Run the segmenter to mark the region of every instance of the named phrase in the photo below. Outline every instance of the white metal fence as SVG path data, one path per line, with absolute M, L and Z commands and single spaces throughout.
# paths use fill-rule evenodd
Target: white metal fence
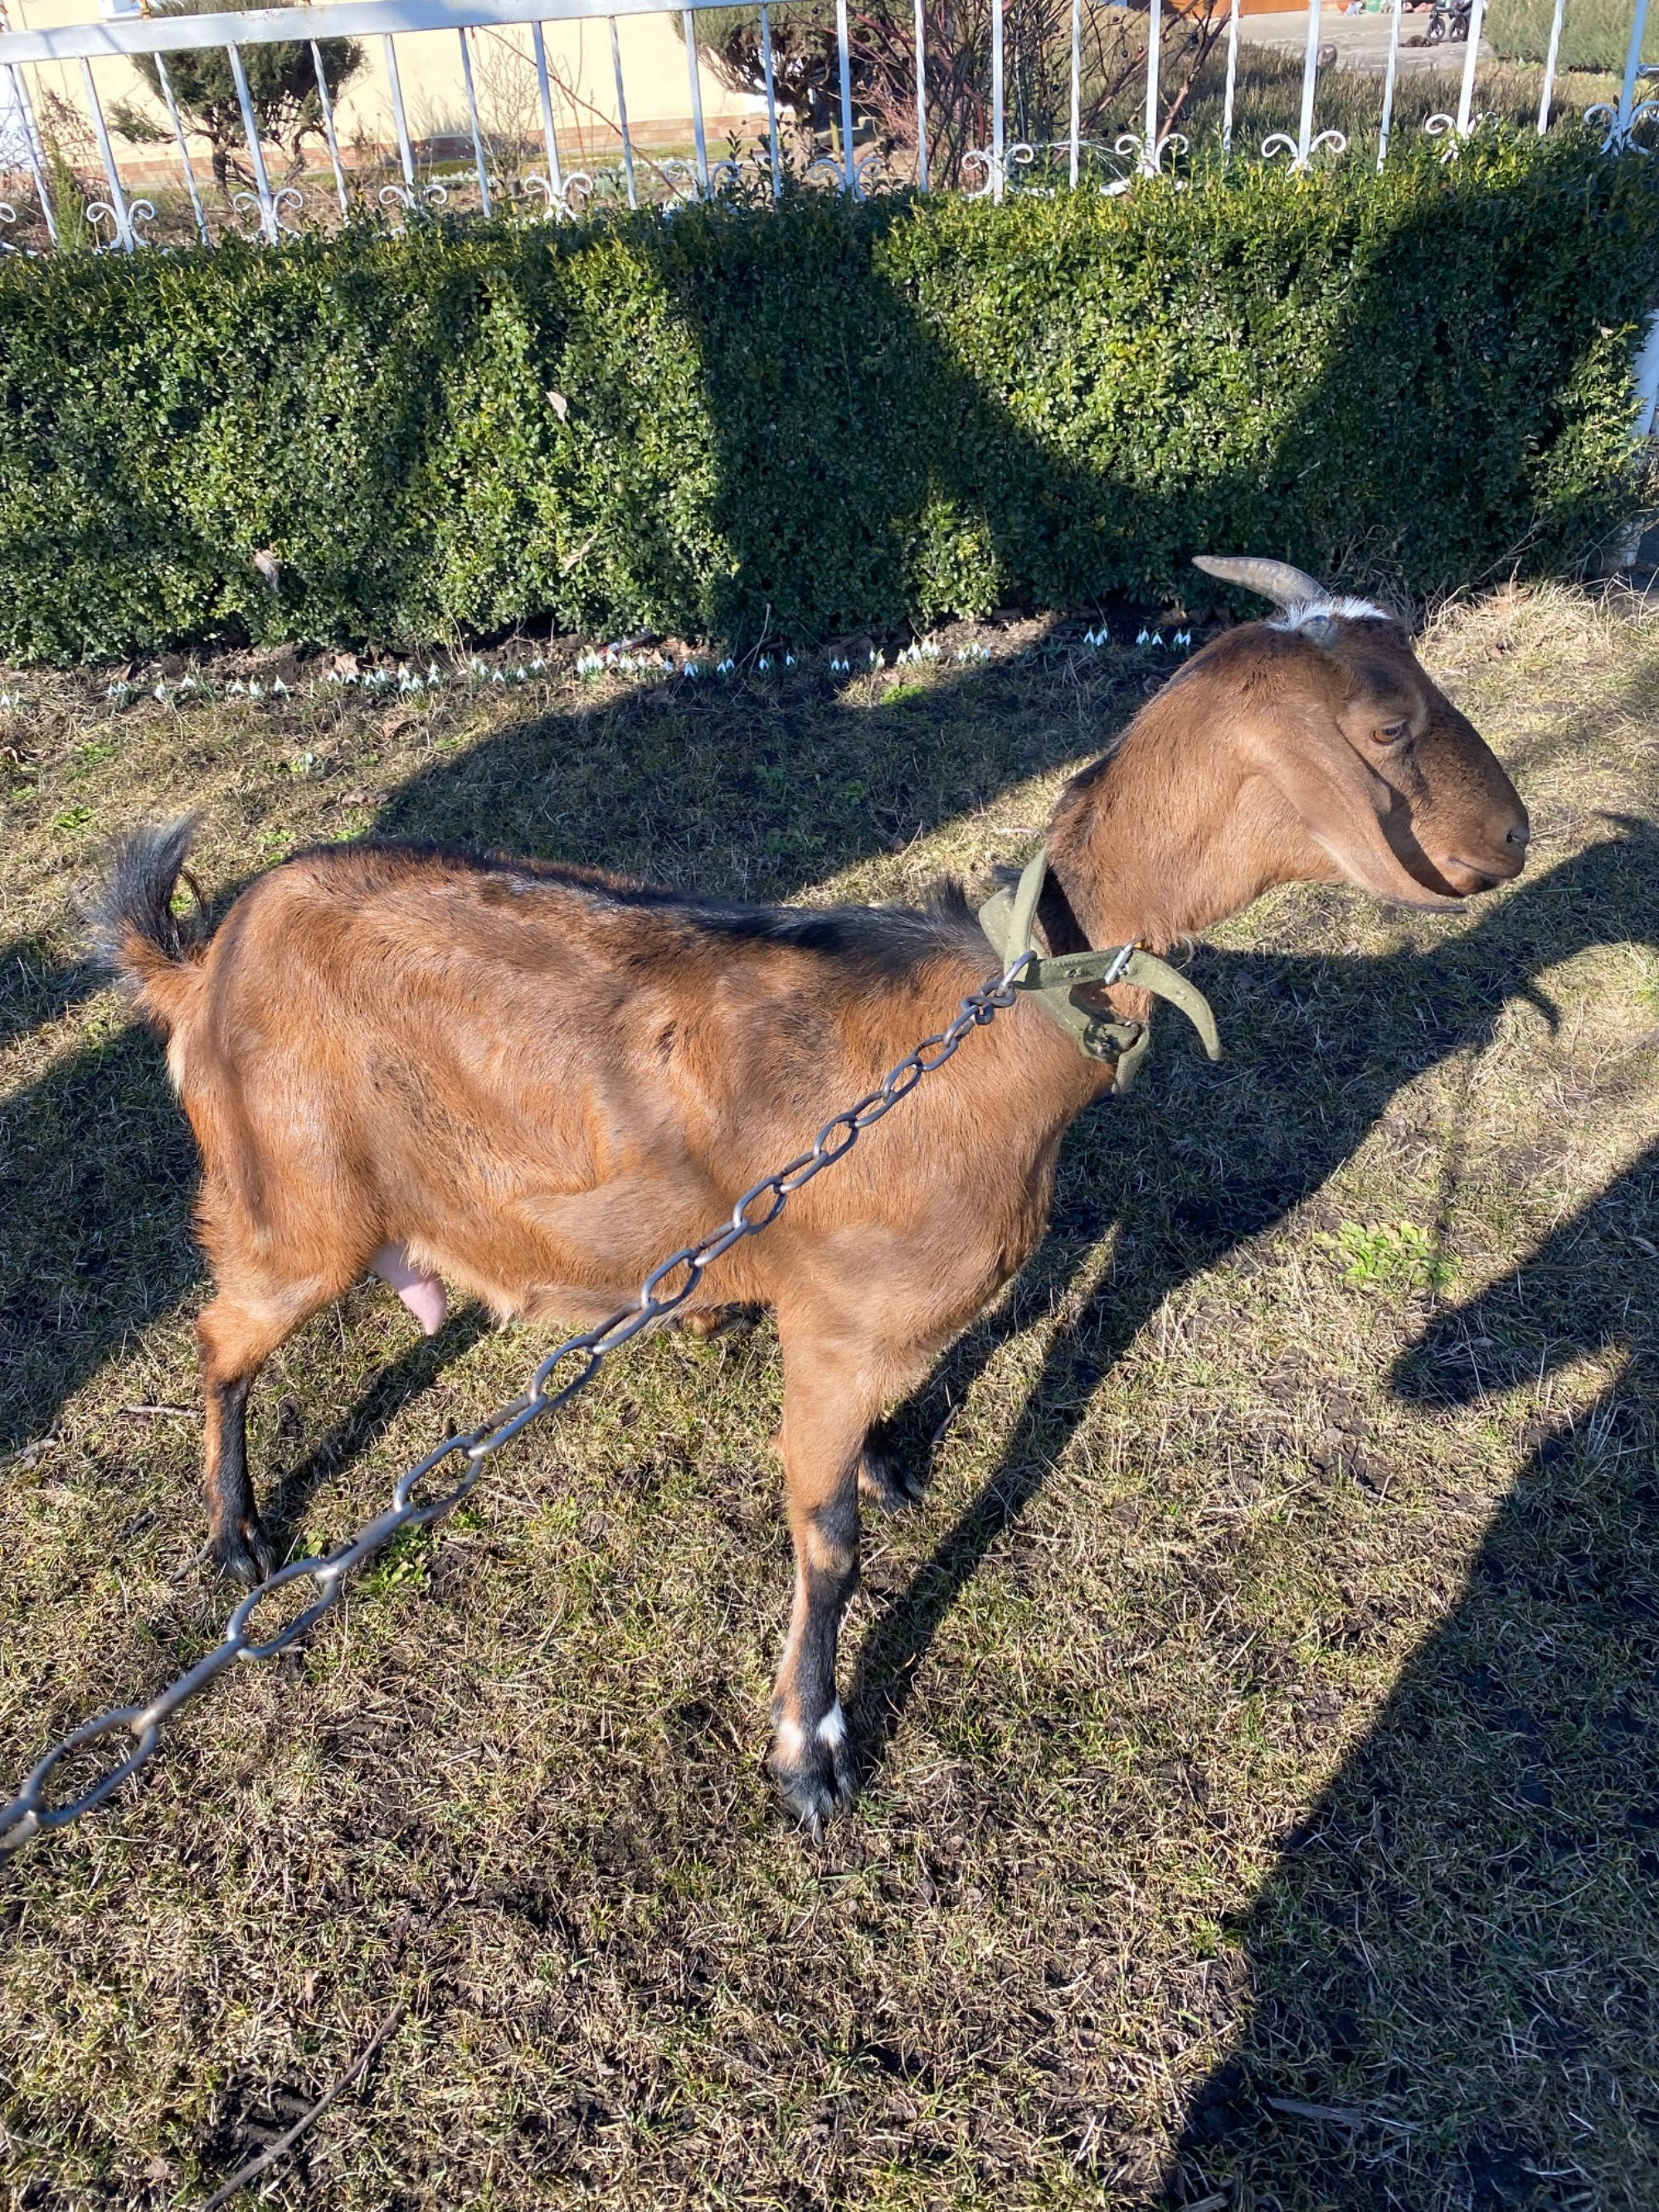
M 1023 0 L 986 0 L 984 51 L 940 56 L 942 14 L 925 0 L 882 0 L 879 17 L 835 0 L 833 38 L 823 46 L 821 129 L 790 117 L 776 33 L 790 10 L 762 3 L 754 13 L 757 125 L 753 143 L 710 156 L 698 64 L 700 0 L 669 12 L 656 0 L 323 0 L 323 4 L 222 13 L 137 15 L 49 29 L 0 32 L 0 172 L 11 198 L 0 198 L 0 252 L 44 251 L 62 245 L 67 191 L 94 245 L 127 252 L 162 241 L 155 198 L 174 204 L 178 238 L 210 243 L 233 228 L 272 245 L 309 225 L 368 217 L 396 224 L 435 211 L 568 218 L 606 193 L 631 204 L 742 192 L 779 198 L 793 179 L 862 198 L 889 186 L 960 190 L 979 197 L 1082 185 L 1113 193 L 1204 150 L 1285 160 L 1296 169 L 1351 152 L 1357 100 L 1366 111 L 1366 151 L 1381 168 L 1403 127 L 1443 137 L 1449 157 L 1480 124 L 1485 0 L 1437 0 L 1434 17 L 1410 16 L 1384 0 L 1386 34 L 1358 92 L 1332 40 L 1333 17 L 1309 0 L 1299 61 L 1279 64 L 1285 127 L 1247 135 L 1243 78 L 1261 46 L 1242 44 L 1238 0 L 1124 1 L 1058 0 L 1047 24 L 1052 97 L 1045 112 L 1018 67 Z M 685 47 L 690 143 L 681 155 L 646 152 L 630 128 L 617 19 L 649 15 L 678 21 Z M 1642 98 L 1647 0 L 1638 0 L 1617 93 L 1566 119 L 1558 100 L 1558 58 L 1569 0 L 1555 0 L 1547 57 L 1527 90 L 1527 121 L 1541 134 L 1563 118 L 1592 126 L 1605 150 L 1637 147 L 1659 103 Z M 583 21 L 608 27 L 615 84 L 615 160 L 568 159 L 570 118 L 544 30 Z M 248 78 L 248 50 L 276 46 L 308 53 L 319 149 L 316 175 L 275 175 Z M 398 74 L 398 40 L 439 31 L 450 36 L 471 142 L 459 167 L 416 143 Z M 337 136 L 323 49 L 341 40 L 374 42 L 385 69 L 393 138 L 382 172 L 351 165 Z M 177 183 L 124 178 L 98 80 L 99 67 L 152 57 Z M 538 127 L 514 159 L 484 126 L 474 63 L 478 36 L 511 26 L 533 71 Z M 216 189 L 203 174 L 202 129 L 176 95 L 167 58 L 210 52 L 225 56 L 240 122 Z M 1133 123 L 1102 138 L 1085 128 L 1085 106 L 1100 108 L 1099 37 L 1085 63 L 1085 33 L 1109 15 L 1132 40 Z M 72 64 L 98 167 L 67 161 L 41 121 L 32 76 Z M 1412 24 L 1450 33 L 1428 112 L 1402 120 L 1401 89 L 1426 58 Z M 876 98 L 872 24 L 879 28 L 886 104 Z M 895 37 L 911 91 L 902 104 L 893 99 Z M 1336 79 L 1346 80 L 1341 115 L 1328 114 Z M 1185 82 L 1171 81 L 1170 54 L 1184 58 Z

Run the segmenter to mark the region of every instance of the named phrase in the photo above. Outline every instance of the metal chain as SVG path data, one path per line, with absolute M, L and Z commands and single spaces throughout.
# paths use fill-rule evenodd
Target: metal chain
M 608 1355 L 685 1303 L 696 1291 L 707 1268 L 737 1243 L 769 1228 L 796 1192 L 850 1150 L 862 1133 L 953 1055 L 967 1035 L 1015 1001 L 1015 981 L 1034 953 L 1018 953 L 1001 975 L 962 1001 L 957 1016 L 942 1032 L 924 1039 L 870 1091 L 823 1126 L 809 1148 L 743 1194 L 726 1224 L 702 1243 L 674 1252 L 647 1275 L 635 1300 L 595 1328 L 570 1338 L 540 1362 L 527 1389 L 472 1431 L 448 1438 L 408 1471 L 396 1485 L 392 1504 L 335 1550 L 319 1558 L 299 1559 L 278 1570 L 244 1597 L 229 1617 L 222 1641 L 145 1705 L 115 1708 L 82 1724 L 46 1753 L 0 1815 L 0 1857 L 38 1835 L 65 1826 L 102 1802 L 153 1754 L 167 1721 L 237 1659 L 271 1659 L 295 1642 L 336 1603 L 349 1577 L 403 1528 L 427 1526 L 455 1508 L 478 1483 L 487 1459 L 534 1422 L 562 1407 L 592 1381 Z M 77 1797 L 56 1807 L 44 1802 L 52 1772 L 73 1752 L 125 1729 L 137 1739 L 134 1748 L 107 1774 Z M 319 1594 L 288 1626 L 261 1639 L 252 1628 L 254 1613 L 271 1593 L 302 1577 L 310 1577 Z M 445 1462 L 460 1453 L 470 1462 L 459 1480 L 441 1496 L 419 1504 L 416 1492 Z M 576 1370 L 555 1389 L 554 1376 L 574 1360 Z

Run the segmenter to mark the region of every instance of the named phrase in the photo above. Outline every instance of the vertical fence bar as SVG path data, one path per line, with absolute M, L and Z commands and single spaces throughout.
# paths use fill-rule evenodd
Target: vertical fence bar
M 1638 411 L 1632 430 L 1638 443 L 1653 435 L 1656 412 L 1659 410 L 1659 312 L 1649 316 L 1646 329 L 1632 364 L 1632 381 L 1636 392 Z M 1641 534 L 1639 526 L 1635 534 L 1638 544 Z
M 609 18 L 615 83 L 617 101 L 627 194 L 630 210 L 637 207 L 634 156 L 629 131 L 617 18 Z
M 1616 143 L 1622 147 L 1629 139 L 1631 114 L 1633 106 L 1636 79 L 1639 69 L 1649 0 L 1637 0 L 1632 34 L 1627 52 L 1617 113 Z
M 562 206 L 564 190 L 552 107 L 550 84 L 546 57 L 543 26 L 538 21 L 532 25 L 532 42 L 537 74 L 538 96 L 552 205 Z
M 204 246 L 210 244 L 210 237 L 195 178 L 185 136 L 164 56 L 158 52 L 155 57 L 160 83 L 173 132 L 199 242 Z
M 313 40 L 310 48 L 325 137 L 329 150 L 341 215 L 344 219 L 349 215 L 349 200 L 338 147 L 331 100 L 327 83 L 325 71 L 319 45 Z
M 258 128 L 250 96 L 246 72 L 239 48 L 234 43 L 226 48 L 230 64 L 246 137 L 254 173 L 262 232 L 268 244 L 276 244 L 278 234 L 276 210 L 259 138 Z
M 1320 22 L 1320 0 L 1309 0 L 1307 35 L 1305 45 L 1297 142 L 1297 164 L 1304 167 L 1310 161 L 1318 64 Z
M 845 190 L 849 197 L 858 197 L 858 191 L 854 149 L 854 119 L 851 88 L 850 58 L 850 36 L 847 0 L 836 0 L 836 25 L 839 60 L 840 109 Z
M 925 0 L 915 0 L 915 19 L 917 125 L 917 179 L 919 189 L 926 192 L 929 188 L 928 173 L 925 25 Z
M 992 180 L 994 198 L 1000 202 L 1003 197 L 1006 138 L 1005 120 L 1004 43 L 1005 33 L 1004 0 L 992 0 L 991 17 L 993 118 Z
M 458 32 L 480 198 L 480 210 L 487 219 L 493 212 L 481 121 L 477 102 L 466 29 L 458 26 Z
M 1227 37 L 1227 56 L 1224 103 L 1222 142 L 1224 155 L 1231 155 L 1232 146 L 1239 40 L 1240 0 L 1231 0 Z
M 391 94 L 401 165 L 409 205 L 412 210 L 416 204 L 416 185 L 414 157 L 407 125 L 393 36 L 383 33 L 383 49 Z
M 1072 0 L 1069 95 L 1068 183 L 1074 191 L 1079 182 L 1080 143 L 1080 57 L 1081 0 Z
M 6 64 L 6 75 L 12 89 L 15 104 L 22 123 L 27 157 L 50 242 L 55 248 L 60 242 L 44 165 L 43 153 L 31 101 L 20 67 Z
M 1456 118 L 1457 133 L 1460 138 L 1468 135 L 1472 125 L 1474 93 L 1485 8 L 1485 0 L 1472 0 L 1465 58 L 1462 70 Z
M 694 10 L 687 7 L 683 11 L 684 36 L 687 56 L 694 135 L 696 176 L 700 198 L 706 199 L 711 197 L 709 173 L 701 90 Z
M 763 61 L 768 122 L 768 138 L 772 195 L 775 205 L 781 199 L 781 173 L 779 125 L 775 96 L 775 70 L 769 6 L 762 0 L 760 13 Z
M 1146 106 L 1141 167 L 1144 173 L 1156 174 L 1158 166 L 1158 147 L 1160 117 L 1160 82 L 1161 0 L 1149 0 Z
M 1380 174 L 1386 160 L 1389 139 L 1398 70 L 1401 21 L 1402 9 L 1399 0 L 1395 0 L 1392 15 L 1376 165 Z
M 1548 130 L 1554 81 L 1564 19 L 1565 0 L 1555 0 L 1544 71 L 1544 76 L 1540 101 L 1537 127 L 1538 135 L 1544 136 Z
M 82 57 L 80 63 L 82 78 L 100 158 L 107 176 L 111 195 L 111 211 L 115 221 L 117 240 L 125 252 L 133 252 L 136 244 L 129 210 L 88 58 Z

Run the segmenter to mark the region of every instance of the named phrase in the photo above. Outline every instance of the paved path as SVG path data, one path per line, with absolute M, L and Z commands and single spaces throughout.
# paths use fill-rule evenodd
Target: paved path
M 1381 14 L 1346 17 L 1328 8 L 1322 10 L 1320 37 L 1322 46 L 1336 48 L 1338 68 L 1381 74 L 1385 70 L 1392 18 Z M 1407 13 L 1401 25 L 1400 73 L 1462 72 L 1465 46 L 1443 42 L 1431 48 L 1414 47 L 1407 42 L 1423 36 L 1428 20 L 1427 9 Z M 1240 17 L 1240 41 L 1302 55 L 1307 35 L 1307 11 L 1299 9 L 1293 12 L 1245 15 Z M 1484 39 L 1480 51 L 1482 63 L 1496 58 Z

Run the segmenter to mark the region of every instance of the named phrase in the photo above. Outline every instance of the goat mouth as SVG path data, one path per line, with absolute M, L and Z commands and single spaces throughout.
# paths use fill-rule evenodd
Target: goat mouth
M 1477 862 L 1453 854 L 1437 864 L 1437 870 L 1454 894 L 1462 896 L 1475 896 L 1518 876 L 1524 864 L 1522 855 L 1494 857 Z

